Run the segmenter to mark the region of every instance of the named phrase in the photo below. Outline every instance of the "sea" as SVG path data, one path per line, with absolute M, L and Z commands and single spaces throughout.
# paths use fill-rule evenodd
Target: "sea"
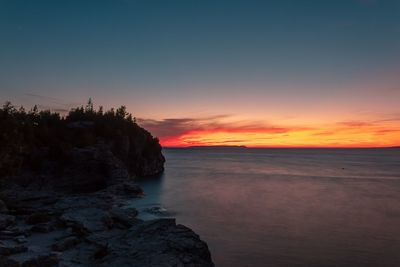
M 168 148 L 162 150 L 166 158 L 165 171 L 162 176 L 140 180 L 146 196 L 132 201 L 134 206 L 138 208 L 143 219 L 150 219 L 162 217 L 175 217 L 178 223 L 191 227 L 208 245 L 216 267 L 290 267 L 294 266 L 315 267 L 340 267 L 345 266 L 358 267 L 400 267 L 400 148 L 370 149 L 287 149 L 231 148 L 216 147 L 212 148 Z

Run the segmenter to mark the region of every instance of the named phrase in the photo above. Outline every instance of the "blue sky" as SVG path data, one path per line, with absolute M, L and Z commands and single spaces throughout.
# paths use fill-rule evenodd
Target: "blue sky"
M 159 119 L 171 118 L 215 116 L 230 114 L 244 120 L 298 120 L 304 123 L 337 119 L 357 120 L 372 116 L 378 117 L 391 116 L 397 111 L 396 97 L 400 97 L 399 73 L 400 63 L 400 1 L 380 0 L 346 0 L 324 1 L 317 0 L 241 1 L 149 1 L 116 0 L 112 1 L 42 1 L 0 0 L 0 101 L 11 100 L 18 104 L 32 105 L 36 103 L 46 106 L 61 109 L 84 103 L 91 96 L 97 104 L 108 106 L 124 104 L 139 117 Z

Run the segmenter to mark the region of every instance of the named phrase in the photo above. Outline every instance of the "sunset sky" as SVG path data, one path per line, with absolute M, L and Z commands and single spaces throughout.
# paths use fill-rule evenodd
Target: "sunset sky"
M 31 106 L 35 104 L 63 113 L 73 107 L 84 104 L 90 96 L 96 104 L 107 107 L 125 105 L 141 125 L 159 137 L 163 146 L 218 145 L 242 145 L 260 147 L 367 147 L 400 145 L 400 0 L 355 0 L 197 1 L 192 0 L 168 1 L 99 0 L 95 1 L 42 1 L 0 0 L 0 101 L 10 100 L 17 105 Z

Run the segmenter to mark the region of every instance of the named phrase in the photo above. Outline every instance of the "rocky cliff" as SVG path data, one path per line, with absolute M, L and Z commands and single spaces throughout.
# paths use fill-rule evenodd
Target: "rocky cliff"
M 85 191 L 98 190 L 121 179 L 132 177 L 157 175 L 164 170 L 164 159 L 158 139 L 153 137 L 150 133 L 136 124 L 135 119 L 122 107 L 116 110 L 112 109 L 106 112 L 94 110 L 92 105 L 72 110 L 65 118 L 56 113 L 34 109 L 29 112 L 16 110 L 9 102 L 0 111 L 0 171 L 0 179 L 4 180 L 10 177 L 14 181 L 18 178 L 20 185 L 27 185 L 31 182 L 68 187 L 74 191 L 74 183 L 83 184 L 75 190 Z
M 72 110 L 65 119 L 51 112 L 39 112 L 35 109 L 27 113 L 23 110 L 18 111 L 7 103 L 0 111 L 0 212 L 0 266 L 18 267 L 89 266 L 171 266 L 214 267 L 207 245 L 191 229 L 176 223 L 174 219 L 160 219 L 144 221 L 137 218 L 138 212 L 131 204 L 132 198 L 143 197 L 143 191 L 134 181 L 135 177 L 156 175 L 163 171 L 165 160 L 161 152 L 161 147 L 156 138 L 135 123 L 131 115 L 126 113 L 123 107 L 103 113 L 102 108 L 95 112 L 92 106 Z
M 201 240 L 192 230 L 182 225 L 177 224 L 174 219 L 159 219 L 147 221 L 143 221 L 137 218 L 138 211 L 126 202 L 130 199 L 143 196 L 140 187 L 130 182 L 123 182 L 92 193 L 78 194 L 67 194 L 58 192 L 25 188 L 14 186 L 2 191 L 0 195 L 0 209 L 0 266 L 9 267 L 46 267 L 61 266 L 65 267 L 86 266 L 107 266 L 126 267 L 136 266 L 167 267 L 171 266 L 210 267 L 214 266 L 206 243 Z

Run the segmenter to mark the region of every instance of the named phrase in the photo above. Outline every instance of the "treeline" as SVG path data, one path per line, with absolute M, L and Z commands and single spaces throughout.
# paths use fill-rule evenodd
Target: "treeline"
M 83 147 L 103 143 L 111 145 L 115 154 L 125 161 L 134 160 L 138 157 L 150 157 L 152 153 L 159 153 L 161 149 L 157 138 L 136 124 L 136 120 L 131 114 L 127 112 L 126 107 L 122 106 L 116 109 L 112 108 L 104 111 L 102 107 L 95 109 L 92 100 L 89 99 L 87 105 L 71 109 L 67 115 L 62 116 L 58 113 L 47 110 L 40 110 L 35 106 L 27 112 L 24 107 L 17 108 L 7 101 L 0 110 L 0 176 L 11 175 L 17 173 L 23 165 L 40 165 L 34 155 L 40 148 L 47 148 L 49 158 L 62 158 L 72 147 Z

